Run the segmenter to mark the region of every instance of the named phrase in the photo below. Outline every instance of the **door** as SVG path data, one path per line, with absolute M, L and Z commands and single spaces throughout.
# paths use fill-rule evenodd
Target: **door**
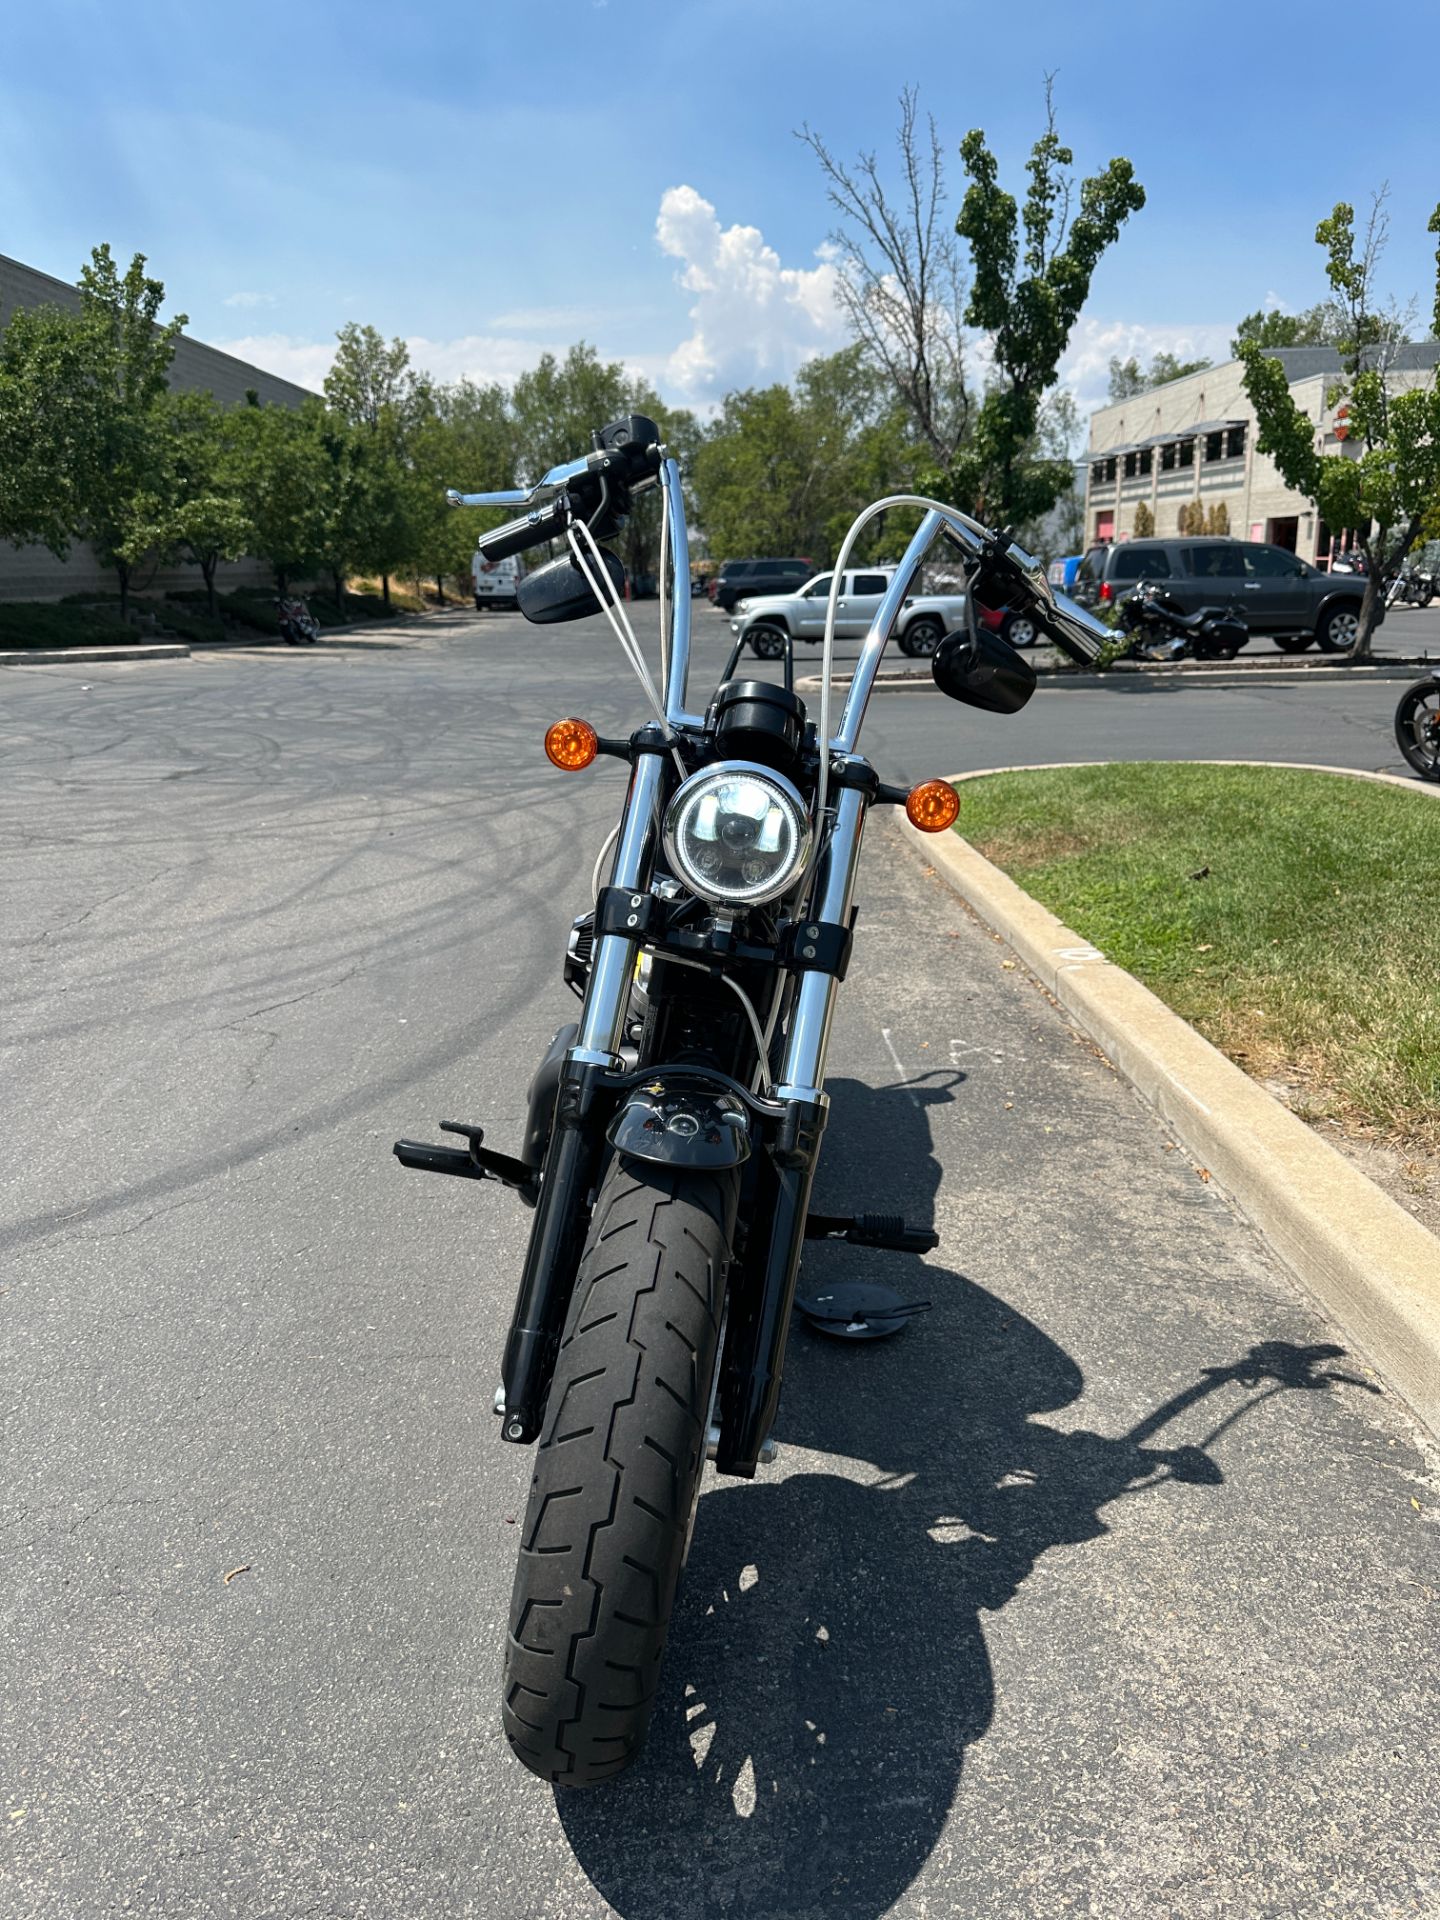
M 1245 570 L 1243 589 L 1243 610 L 1251 629 L 1269 632 L 1300 631 L 1309 625 L 1311 604 L 1309 591 L 1301 563 L 1294 554 L 1277 546 L 1245 543 L 1240 548 Z
M 888 585 L 888 578 L 884 574 L 858 571 L 846 576 L 842 595 L 837 607 L 836 634 L 848 637 L 862 637 L 867 633 Z
M 1246 578 L 1241 542 L 1217 540 L 1200 545 L 1188 545 L 1183 550 L 1187 578 L 1178 583 L 1181 590 L 1175 594 L 1185 612 L 1192 613 L 1206 607 L 1224 610 L 1232 606 L 1248 619 L 1251 612 L 1244 589 Z
M 817 641 L 823 638 L 826 610 L 832 575 L 827 573 L 816 578 L 805 587 L 799 597 L 800 610 L 797 616 L 795 631 L 800 637 Z

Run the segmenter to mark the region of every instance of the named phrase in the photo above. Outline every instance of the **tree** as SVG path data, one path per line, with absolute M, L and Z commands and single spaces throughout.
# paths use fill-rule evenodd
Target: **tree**
M 1212 364 L 1208 357 L 1185 361 L 1163 350 L 1155 353 L 1148 371 L 1143 370 L 1134 354 L 1123 362 L 1113 356 L 1109 362 L 1109 398 L 1112 403 L 1125 400 L 1190 374 L 1208 369 Z
M 1136 506 L 1134 525 L 1134 537 L 1139 538 L 1148 538 L 1153 536 L 1155 531 L 1154 515 L 1148 503 L 1142 501 Z
M 1287 484 L 1311 500 L 1332 531 L 1353 530 L 1368 563 L 1360 619 L 1351 659 L 1369 657 L 1374 629 L 1383 618 L 1385 589 L 1414 540 L 1426 511 L 1440 488 L 1440 389 L 1433 378 L 1406 391 L 1392 392 L 1387 376 L 1393 352 L 1395 314 L 1375 311 L 1375 278 L 1385 238 L 1383 195 L 1377 195 L 1357 253 L 1354 208 L 1342 202 L 1316 228 L 1316 242 L 1326 251 L 1327 275 L 1345 330 L 1339 342 L 1343 375 L 1328 398 L 1348 402 L 1350 432 L 1341 452 L 1329 455 L 1316 450 L 1314 422 L 1294 404 L 1282 364 L 1253 339 L 1241 343 L 1245 388 L 1258 420 L 1257 450 L 1271 455 Z M 1431 323 L 1440 330 L 1440 257 L 1438 253 Z M 1427 224 L 1431 235 L 1440 235 L 1439 205 Z
M 1339 301 L 1332 299 L 1319 302 L 1297 314 L 1258 310 L 1242 319 L 1230 344 L 1231 357 L 1240 357 L 1242 346 L 1249 342 L 1262 347 L 1329 346 L 1338 347 L 1352 325 Z M 1386 313 L 1364 316 L 1361 345 L 1399 345 L 1409 338 L 1409 314 L 1391 307 Z
M 1119 157 L 1079 185 L 1079 210 L 1071 219 L 1073 153 L 1056 134 L 1050 83 L 1046 81 L 1047 123 L 1027 162 L 1029 185 L 1022 208 L 999 184 L 997 163 L 978 128 L 965 135 L 960 154 L 970 181 L 956 226 L 971 251 L 973 275 L 964 319 L 990 336 L 993 376 L 968 438 L 941 480 L 957 503 L 994 525 L 1026 521 L 1048 510 L 1072 478 L 1067 462 L 1034 458 L 1032 451 L 1042 400 L 1057 379 L 1059 361 L 1088 294 L 1093 272 L 1129 217 L 1146 200 L 1129 161 Z
M 325 445 L 326 410 L 318 397 L 306 400 L 297 411 L 281 406 L 262 406 L 252 391 L 235 419 L 237 491 L 252 530 L 250 551 L 271 565 L 279 592 L 284 592 L 293 576 L 313 573 L 327 547 L 327 516 L 333 483 L 332 464 Z
M 792 387 L 781 385 L 732 393 L 695 456 L 694 469 L 699 511 L 713 554 L 734 557 L 747 554 L 808 555 L 819 564 L 835 554 L 861 500 L 908 487 L 923 452 L 915 443 L 910 415 L 896 403 L 883 373 L 873 364 L 862 341 L 836 354 L 806 363 Z M 862 558 L 881 551 L 894 533 L 873 522 L 859 551 Z
M 1228 536 L 1230 528 L 1228 508 L 1225 502 L 1219 501 L 1211 507 L 1207 516 L 1205 530 L 1208 534 L 1216 536 Z
M 62 556 L 73 538 L 87 538 L 118 575 L 122 618 L 127 616 L 133 568 L 158 544 L 157 509 L 166 496 L 168 446 L 163 409 L 175 340 L 186 323 L 182 314 L 161 325 L 164 284 L 145 273 L 145 257 L 137 254 L 122 275 L 108 246 L 101 245 L 81 272 L 77 313 L 46 309 L 12 316 L 0 362 L 6 423 L 0 430 L 0 450 L 10 471 L 0 485 L 0 527 L 11 540 L 38 539 Z
M 250 550 L 254 532 L 242 496 L 241 432 L 232 413 L 225 411 L 208 391 L 167 395 L 161 412 L 166 462 L 153 512 L 153 545 L 162 553 L 184 559 L 200 568 L 212 617 L 217 614 L 216 573 L 220 561 L 238 559 Z
M 349 323 L 339 331 L 336 356 L 324 383 L 325 399 L 337 419 L 356 437 L 347 450 L 346 543 L 353 563 L 380 575 L 384 602 L 389 605 L 391 575 L 417 556 L 419 502 L 412 442 L 421 424 L 434 411 L 431 387 L 411 369 L 407 345 L 397 338 L 387 343 L 373 327 Z
M 901 93 L 898 137 L 903 185 L 895 196 L 886 189 L 875 153 L 861 153 L 851 168 L 840 163 L 808 124 L 796 135 L 813 151 L 828 185 L 828 199 L 843 223 L 829 238 L 837 251 L 837 294 L 854 334 L 875 366 L 881 369 L 937 466 L 949 465 L 964 438 L 971 408 L 964 370 L 963 314 L 965 291 L 958 250 L 946 224 L 943 155 L 933 117 L 927 117 L 928 138 L 922 138 L 917 124 L 918 90 L 908 87 Z

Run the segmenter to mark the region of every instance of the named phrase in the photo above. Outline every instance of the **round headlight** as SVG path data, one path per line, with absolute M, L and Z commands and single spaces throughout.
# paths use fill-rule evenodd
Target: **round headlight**
M 810 850 L 810 823 L 804 801 L 791 783 L 767 768 L 743 762 L 727 762 L 690 777 L 674 794 L 664 820 L 664 846 L 673 871 L 696 895 L 719 904 L 756 905 L 779 897 L 800 877 Z

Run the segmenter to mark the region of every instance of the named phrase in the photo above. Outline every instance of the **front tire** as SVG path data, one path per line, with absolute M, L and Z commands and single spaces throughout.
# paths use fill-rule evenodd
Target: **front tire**
M 511 1747 L 529 1769 L 557 1786 L 588 1786 L 612 1779 L 634 1760 L 644 1744 L 693 1507 L 705 1461 L 708 1417 L 739 1172 L 700 1174 L 614 1158 L 598 1192 L 540 1436 L 514 1585 L 504 1673 L 503 1721 Z
M 1273 636 L 1276 647 L 1285 654 L 1297 654 L 1309 648 L 1314 637 L 1310 634 L 1278 634 Z
M 1359 609 L 1351 605 L 1341 604 L 1330 609 L 1320 623 L 1316 636 L 1321 651 L 1331 654 L 1349 652 L 1354 645 L 1359 629 Z
M 1434 782 L 1440 781 L 1440 686 L 1427 682 L 1411 688 L 1402 698 L 1395 713 L 1394 726 L 1397 743 L 1407 763 L 1423 779 Z

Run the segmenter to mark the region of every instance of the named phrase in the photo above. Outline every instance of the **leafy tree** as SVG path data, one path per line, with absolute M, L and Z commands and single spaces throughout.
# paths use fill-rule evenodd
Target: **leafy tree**
M 1139 538 L 1148 538 L 1153 536 L 1155 531 L 1154 515 L 1148 503 L 1142 501 L 1136 506 L 1134 525 L 1134 537 Z
M 0 450 L 7 473 L 0 485 L 0 528 L 12 541 L 39 540 L 61 556 L 72 539 L 87 538 L 119 578 L 122 619 L 127 615 L 133 568 L 158 544 L 157 507 L 166 497 L 168 447 L 164 416 L 168 369 L 185 316 L 159 323 L 165 287 L 145 272 L 145 257 L 137 254 L 122 275 L 108 246 L 101 245 L 81 272 L 79 312 L 18 311 L 7 328 L 0 364 Z
M 861 500 L 909 486 L 919 457 L 908 412 L 896 404 L 883 374 L 872 363 L 863 342 L 804 365 L 793 387 L 779 385 L 729 394 L 717 421 L 694 458 L 695 490 L 711 551 L 718 557 L 752 554 L 809 555 L 819 564 L 835 554 Z M 876 523 L 859 551 L 862 557 L 881 551 L 894 534 Z
M 1212 506 L 1207 516 L 1205 529 L 1208 534 L 1218 536 L 1227 536 L 1230 531 L 1228 508 L 1225 502 L 1219 501 Z
M 993 525 L 1027 521 L 1048 510 L 1072 478 L 1067 462 L 1034 458 L 1031 451 L 1044 395 L 1056 382 L 1060 358 L 1088 294 L 1093 272 L 1129 217 L 1146 199 L 1129 160 L 1118 158 L 1080 184 L 1077 211 L 1071 219 L 1073 152 L 1058 139 L 1047 82 L 1047 124 L 1028 161 L 1029 186 L 1022 206 L 999 185 L 997 164 L 979 128 L 965 135 L 960 154 L 970 180 L 956 228 L 969 247 L 974 271 L 964 319 L 990 335 L 993 375 L 968 437 L 940 482 L 957 502 Z
M 173 554 L 201 568 L 211 616 L 217 615 L 216 574 L 220 561 L 238 559 L 250 550 L 254 532 L 242 496 L 241 438 L 235 414 L 222 408 L 209 391 L 167 395 L 161 413 L 167 466 L 154 505 L 154 547 L 167 554 Z
M 1326 346 L 1338 347 L 1353 323 L 1339 302 L 1333 299 L 1320 302 L 1297 314 L 1257 311 L 1242 318 L 1230 346 L 1232 357 L 1240 357 L 1243 346 L 1249 342 L 1261 347 Z M 1393 309 L 1388 312 L 1363 316 L 1360 344 L 1370 346 L 1403 344 L 1409 337 L 1409 316 Z
M 1154 353 L 1149 370 L 1143 370 L 1134 354 L 1122 362 L 1117 356 L 1109 360 L 1109 398 L 1112 403 L 1130 398 L 1190 374 L 1208 369 L 1212 363 L 1205 357 L 1185 361 L 1163 350 Z
M 250 551 L 271 565 L 279 591 L 284 592 L 292 577 L 313 572 L 327 548 L 327 504 L 333 484 L 332 461 L 325 444 L 326 410 L 318 397 L 306 400 L 297 411 L 281 406 L 262 406 L 253 392 L 247 396 L 249 404 L 237 413 L 235 464 L 238 494 L 252 529 Z
M 417 556 L 417 515 L 423 512 L 416 474 L 413 441 L 422 423 L 434 412 L 431 388 L 410 366 L 408 348 L 399 338 L 386 342 L 374 328 L 350 323 L 340 330 L 336 355 L 324 384 L 325 398 L 335 416 L 356 436 L 347 451 L 346 545 L 353 563 L 380 575 L 384 602 L 389 605 L 391 575 Z
M 964 280 L 953 232 L 947 229 L 942 150 L 933 117 L 928 117 L 928 138 L 922 138 L 918 125 L 918 90 L 908 87 L 901 94 L 898 136 L 902 181 L 898 194 L 887 190 L 874 152 L 861 154 L 850 168 L 839 162 L 808 124 L 797 136 L 812 149 L 828 184 L 828 198 L 843 223 L 829 238 L 837 251 L 838 298 L 856 337 L 897 396 L 935 465 L 948 466 L 965 436 L 971 404 L 964 371 Z
M 1354 207 L 1342 202 L 1316 228 L 1316 241 L 1326 252 L 1327 274 L 1345 329 L 1338 343 L 1344 373 L 1329 399 L 1348 401 L 1350 434 L 1341 453 L 1326 454 L 1316 451 L 1313 421 L 1294 404 L 1282 365 L 1253 340 L 1241 342 L 1245 389 L 1258 417 L 1257 450 L 1271 455 L 1287 484 L 1311 500 L 1332 531 L 1352 530 L 1368 562 L 1361 615 L 1351 658 L 1369 657 L 1374 629 L 1384 617 L 1384 593 L 1440 488 L 1440 389 L 1431 375 L 1426 384 L 1392 394 L 1387 376 L 1393 330 L 1376 344 L 1376 322 L 1384 329 L 1395 316 L 1376 312 L 1374 280 L 1384 239 L 1383 196 L 1377 196 L 1357 254 Z M 1438 254 L 1432 324 L 1440 330 L 1440 258 Z M 1431 235 L 1440 235 L 1439 205 L 1427 224 Z

